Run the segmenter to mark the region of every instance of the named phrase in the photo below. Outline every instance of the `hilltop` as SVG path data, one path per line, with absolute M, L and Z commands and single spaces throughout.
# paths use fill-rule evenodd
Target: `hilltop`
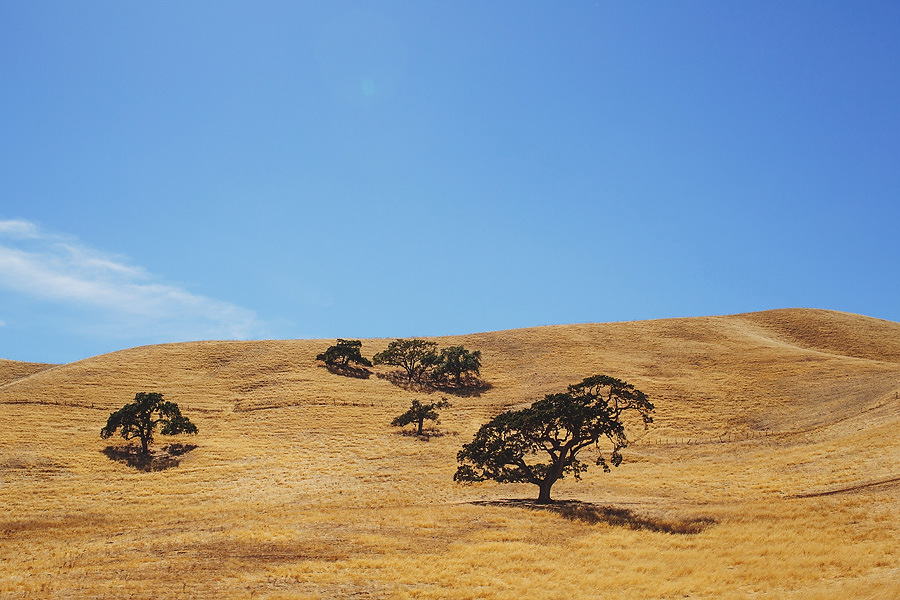
M 695 597 L 745 597 L 754 590 L 789 597 L 838 597 L 851 588 L 861 597 L 898 579 L 890 566 L 900 560 L 894 540 L 900 532 L 897 504 L 900 409 L 900 324 L 847 313 L 807 309 L 788 309 L 738 315 L 617 323 L 554 326 L 436 338 L 439 347 L 460 344 L 483 351 L 483 377 L 492 387 L 475 397 L 452 397 L 435 437 L 426 442 L 398 435 L 387 423 L 422 393 L 401 389 L 382 378 L 354 379 L 331 374 L 314 360 L 333 340 L 198 342 L 140 347 L 55 366 L 0 361 L 0 475 L 4 484 L 1 529 L 16 542 L 16 555 L 3 550 L 0 593 L 17 594 L 41 580 L 66 597 L 200 594 L 283 597 L 517 597 L 539 588 L 553 596 L 652 598 L 686 593 Z M 591 470 L 582 482 L 560 481 L 558 496 L 632 512 L 644 521 L 717 523 L 691 539 L 575 520 L 503 504 L 535 495 L 530 486 L 452 484 L 456 451 L 485 420 L 508 408 L 521 407 L 597 372 L 621 377 L 649 394 L 658 409 L 650 431 L 636 430 L 622 466 L 609 475 Z M 103 457 L 98 432 L 109 412 L 130 400 L 136 391 L 158 391 L 178 403 L 202 431 L 179 467 L 158 473 L 138 473 Z M 619 575 L 585 577 L 557 555 L 593 563 L 611 560 Z M 189 589 L 175 585 L 167 573 L 198 565 Z M 363 340 L 363 353 L 369 356 L 385 348 L 390 339 Z M 413 556 L 429 556 L 433 566 L 417 573 Z M 604 548 L 621 547 L 614 561 Z

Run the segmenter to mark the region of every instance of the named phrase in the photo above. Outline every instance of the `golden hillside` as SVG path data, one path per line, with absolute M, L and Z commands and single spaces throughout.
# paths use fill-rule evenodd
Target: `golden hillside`
M 56 366 L 51 364 L 23 362 L 3 359 L 0 359 L 0 386 L 21 379 L 38 372 Z
M 441 346 L 460 344 L 483 351 L 483 378 L 493 386 L 479 396 L 451 399 L 436 436 L 425 442 L 400 434 L 387 424 L 419 395 L 378 378 L 352 379 L 330 374 L 313 359 L 333 341 L 196 342 L 135 348 L 54 367 L 0 361 L 0 533 L 0 597 L 86 597 L 453 598 L 621 598 L 774 596 L 794 598 L 900 597 L 900 504 L 900 324 L 832 311 L 792 309 L 730 316 L 544 327 L 434 339 Z M 581 482 L 563 480 L 554 487 L 554 495 L 629 513 L 625 523 L 612 519 L 568 519 L 555 512 L 529 510 L 507 500 L 536 496 L 534 486 L 454 485 L 455 454 L 485 420 L 507 408 L 521 406 L 597 372 L 621 377 L 650 395 L 657 408 L 653 428 L 636 433 L 622 466 L 609 475 L 592 469 Z M 137 391 L 161 391 L 200 427 L 197 446 L 177 468 L 144 474 L 107 459 L 98 433 L 110 411 L 130 401 Z M 677 535 L 638 527 L 648 523 L 714 523 L 694 535 Z M 363 340 L 364 355 L 381 351 L 390 340 Z

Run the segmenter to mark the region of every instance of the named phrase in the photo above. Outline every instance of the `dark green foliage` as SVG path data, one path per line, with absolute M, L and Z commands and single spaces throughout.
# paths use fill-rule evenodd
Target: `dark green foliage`
M 586 447 L 598 444 L 601 438 L 606 438 L 612 446 L 608 459 L 601 453 L 595 463 L 608 473 L 611 466 L 619 466 L 622 460 L 621 450 L 628 445 L 621 416 L 627 411 L 633 411 L 641 417 L 645 427 L 652 422 L 653 407 L 646 395 L 623 381 L 604 375 L 595 375 L 569 387 L 567 392 L 548 395 L 524 409 L 502 413 L 480 428 L 472 442 L 464 445 L 458 456 L 459 467 L 453 478 L 459 482 L 493 480 L 503 483 L 530 482 L 540 487 L 538 502 L 550 503 L 550 488 L 558 480 L 570 474 L 577 479 L 589 466 L 577 458 L 577 454 Z
M 162 435 L 194 434 L 198 432 L 197 427 L 187 418 L 182 415 L 177 404 L 164 401 L 162 393 L 153 393 L 141 392 L 136 394 L 133 402 L 110 414 L 106 425 L 100 431 L 101 438 L 110 438 L 118 429 L 125 440 L 140 438 L 142 454 L 147 454 L 153 440 L 154 430 L 159 428 Z
M 362 342 L 359 340 L 352 340 L 338 339 L 336 344 L 330 347 L 323 353 L 317 355 L 316 359 L 324 362 L 329 366 L 346 366 L 350 363 L 354 363 L 365 366 L 371 367 L 372 363 L 367 359 L 361 355 L 361 348 Z
M 406 384 L 416 383 L 426 388 L 437 389 L 459 394 L 467 392 L 471 393 L 489 387 L 478 379 L 481 366 L 481 352 L 469 350 L 462 346 L 453 346 L 441 349 L 438 353 L 436 343 L 420 339 L 397 339 L 389 344 L 388 348 L 373 357 L 373 364 L 378 365 L 384 364 L 400 367 L 404 370 L 387 377 L 399 385 L 404 385 L 396 380 L 396 375 L 405 374 Z
M 402 367 L 405 371 L 409 382 L 421 382 L 424 375 L 433 369 L 439 363 L 439 356 L 436 351 L 437 343 L 419 339 L 398 339 L 391 342 L 385 350 L 374 355 L 373 360 L 374 365 L 388 365 Z
M 427 404 L 422 404 L 417 400 L 412 401 L 410 409 L 393 420 L 391 424 L 398 427 L 402 427 L 411 423 L 417 423 L 417 435 L 422 436 L 424 423 L 425 419 L 437 422 L 438 418 L 437 411 L 449 407 L 450 403 L 443 397 L 441 400 L 435 403 Z
M 480 374 L 481 360 L 481 352 L 468 350 L 462 346 L 452 346 L 441 350 L 438 360 L 433 372 L 433 377 L 437 383 L 452 382 L 457 386 L 463 385 L 465 379 L 476 377 Z

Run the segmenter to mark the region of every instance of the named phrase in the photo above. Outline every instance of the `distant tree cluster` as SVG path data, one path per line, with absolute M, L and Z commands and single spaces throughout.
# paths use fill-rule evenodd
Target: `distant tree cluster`
M 441 389 L 460 388 L 479 383 L 478 377 L 481 369 L 481 351 L 471 351 L 462 346 L 451 346 L 438 351 L 436 343 L 420 339 L 397 339 L 389 344 L 387 348 L 373 357 L 373 363 L 400 367 L 405 372 L 408 384 L 417 383 Z
M 361 366 L 385 365 L 399 367 L 398 371 L 384 375 L 379 375 L 403 387 L 419 389 L 428 392 L 443 390 L 457 394 L 476 393 L 485 388 L 485 384 L 479 379 L 481 366 L 481 351 L 470 350 L 461 345 L 439 349 L 435 342 L 417 338 L 407 339 L 398 338 L 389 343 L 385 349 L 375 354 L 370 361 L 361 355 L 361 341 L 338 339 L 335 344 L 316 357 L 331 371 L 338 374 L 356 376 Z M 438 421 L 438 411 L 451 406 L 443 397 L 440 401 L 427 403 L 414 399 L 408 410 L 394 419 L 391 425 L 400 427 L 414 423 L 416 436 L 424 437 L 424 421 Z
M 362 368 L 377 365 L 398 366 L 400 376 L 407 386 L 418 385 L 423 387 L 450 391 L 465 391 L 480 386 L 481 351 L 467 349 L 462 345 L 439 349 L 435 342 L 415 338 L 411 339 L 397 339 L 389 343 L 387 348 L 375 354 L 371 361 L 361 355 L 362 341 L 338 339 L 336 343 L 317 356 L 333 373 L 358 377 L 363 370 L 368 377 L 369 371 Z

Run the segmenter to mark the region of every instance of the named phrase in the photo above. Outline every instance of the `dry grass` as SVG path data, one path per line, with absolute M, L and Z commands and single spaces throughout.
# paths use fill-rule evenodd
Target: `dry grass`
M 440 346 L 460 343 L 483 350 L 484 378 L 493 386 L 479 396 L 452 399 L 454 408 L 441 412 L 440 435 L 423 440 L 403 435 L 388 423 L 421 394 L 395 387 L 383 378 L 357 379 L 333 375 L 313 361 L 329 341 L 205 342 L 137 348 L 55 367 L 0 361 L 0 468 L 0 598 L 147 598 L 180 597 L 277 598 L 790 598 L 900 598 L 900 398 L 900 324 L 827 311 L 787 310 L 739 316 L 540 328 L 437 339 Z M 626 451 L 624 464 L 610 475 L 591 470 L 582 482 L 560 481 L 553 496 L 570 501 L 542 511 L 525 501 L 537 495 L 534 486 L 454 485 L 455 453 L 487 418 L 600 371 L 622 377 L 651 395 L 658 407 L 655 427 Z M 172 470 L 141 472 L 106 457 L 99 431 L 110 411 L 132 399 L 136 391 L 162 391 L 200 427 L 200 436 L 159 441 L 198 444 Z M 390 340 L 366 340 L 362 348 L 368 356 L 384 348 Z
M 56 365 L 41 363 L 32 363 L 0 359 L 0 387 L 6 384 L 11 383 L 52 367 Z

